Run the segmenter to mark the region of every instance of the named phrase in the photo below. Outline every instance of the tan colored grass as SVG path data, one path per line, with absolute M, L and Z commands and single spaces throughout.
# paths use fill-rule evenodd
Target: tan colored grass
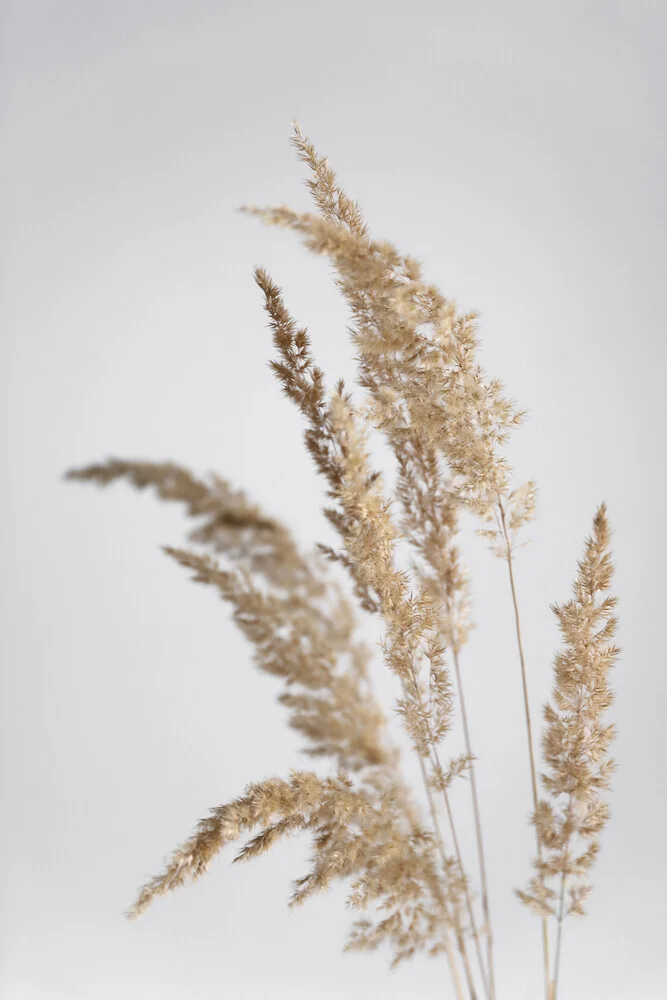
M 599 836 L 609 816 L 609 808 L 599 793 L 608 788 L 615 763 L 606 753 L 615 735 L 614 725 L 606 722 L 605 714 L 614 702 L 607 675 L 621 652 L 612 640 L 619 624 L 614 613 L 618 599 L 608 593 L 613 573 L 606 507 L 603 503 L 595 514 L 592 536 L 588 538 L 573 587 L 573 597 L 563 605 L 554 604 L 552 609 L 558 621 L 564 643 L 554 660 L 554 684 L 552 698 L 544 707 L 543 755 L 547 770 L 541 777 L 546 796 L 539 801 L 533 819 L 541 850 L 535 862 L 536 871 L 527 891 L 518 891 L 519 899 L 543 916 L 555 918 L 557 926 L 552 996 L 555 1000 L 558 991 L 563 923 L 568 914 L 584 915 L 584 902 L 592 890 L 587 878 L 600 850 Z
M 269 224 L 294 230 L 311 252 L 328 257 L 353 321 L 348 331 L 358 360 L 359 402 L 340 380 L 331 388 L 316 361 L 310 336 L 290 315 L 281 290 L 262 267 L 254 269 L 273 337 L 272 369 L 285 394 L 305 419 L 305 445 L 326 487 L 325 513 L 339 540 L 303 553 L 289 530 L 218 475 L 200 479 L 177 464 L 114 459 L 68 472 L 68 478 L 105 485 L 121 479 L 179 504 L 196 523 L 187 548 L 166 547 L 166 554 L 219 594 L 252 647 L 257 667 L 285 682 L 279 698 L 308 755 L 330 761 L 334 771 L 328 778 L 303 770 L 253 783 L 234 801 L 215 808 L 140 892 L 128 915 L 141 915 L 157 897 L 201 876 L 224 847 L 249 836 L 234 860 L 247 861 L 268 851 L 281 837 L 306 832 L 313 842 L 309 871 L 294 883 L 292 906 L 341 879 L 348 887 L 348 905 L 364 914 L 353 924 L 347 949 L 390 948 L 393 965 L 419 953 L 445 956 L 456 1000 L 496 999 L 493 929 L 477 781 L 473 729 L 465 698 L 466 644 L 472 624 L 468 574 L 463 561 L 459 514 L 471 510 L 492 550 L 506 561 L 518 650 L 536 840 L 535 874 L 519 898 L 538 913 L 542 926 L 545 997 L 554 1000 L 558 989 L 563 921 L 569 913 L 581 913 L 607 809 L 598 792 L 607 787 L 613 764 L 604 756 L 614 730 L 601 719 L 612 700 L 606 673 L 616 658 L 614 599 L 605 595 L 612 575 L 606 508 L 600 507 L 576 579 L 573 601 L 554 607 L 566 645 L 555 661 L 554 694 L 545 711 L 543 798 L 539 797 L 514 558 L 519 533 L 535 513 L 536 486 L 532 480 L 516 487 L 503 447 L 524 416 L 477 362 L 478 322 L 423 279 L 421 264 L 389 243 L 372 239 L 359 206 L 346 195 L 330 167 L 294 122 L 291 142 L 311 173 L 306 182 L 318 213 L 297 213 L 286 207 L 243 209 Z M 384 667 L 396 678 L 395 711 L 419 763 L 425 812 L 404 777 L 390 725 L 373 692 L 372 670 Z M 468 782 L 475 835 L 476 874 L 466 871 L 450 785 L 461 777 Z M 349 595 L 332 573 L 331 562 L 344 567 L 360 612 L 375 616 L 382 627 L 381 665 L 357 636 L 357 620 Z M 396 487 L 387 493 L 382 473 L 371 466 L 369 441 L 374 433 L 383 435 L 396 461 Z M 461 712 L 466 753 L 445 757 L 442 753 L 456 710 Z M 547 921 L 555 921 L 556 949 L 552 972 Z M 409 570 L 399 570 L 399 549 L 411 551 Z

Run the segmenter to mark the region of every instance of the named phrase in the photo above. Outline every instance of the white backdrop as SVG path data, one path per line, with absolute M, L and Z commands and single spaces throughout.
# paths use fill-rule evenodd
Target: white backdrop
M 187 526 L 180 514 L 120 484 L 105 492 L 60 480 L 65 468 L 112 456 L 182 461 L 198 472 L 215 469 L 291 525 L 306 546 L 327 537 L 321 484 L 302 445 L 302 424 L 269 372 L 270 335 L 251 269 L 261 263 L 284 290 L 287 306 L 308 329 L 330 380 L 354 374 L 345 313 L 324 261 L 310 257 L 295 238 L 235 212 L 246 202 L 310 208 L 305 169 L 287 142 L 292 117 L 330 160 L 348 194 L 360 201 L 372 231 L 422 260 L 426 276 L 463 307 L 480 309 L 483 364 L 531 414 L 510 450 L 519 477 L 539 480 L 539 515 L 517 569 L 534 711 L 547 696 L 558 633 L 548 604 L 565 599 L 596 505 L 606 499 L 613 528 L 624 655 L 614 675 L 619 764 L 588 918 L 565 929 L 562 1000 L 665 1000 L 665 771 L 667 692 L 664 667 L 664 328 L 667 12 L 659 0 L 564 2 L 271 2 L 7 0 L 2 5 L 2 464 L 2 699 L 0 993 L 7 1000 L 167 1000 L 449 997 L 445 962 L 421 958 L 390 975 L 387 956 L 342 955 L 349 915 L 338 892 L 288 914 L 289 880 L 303 873 L 309 845 L 296 839 L 248 866 L 230 867 L 225 855 L 200 882 L 158 902 L 137 925 L 122 918 L 137 889 L 210 808 L 239 794 L 247 782 L 306 764 L 275 700 L 277 685 L 257 672 L 223 605 L 160 552 L 159 544 L 180 544 Z M 539 923 L 511 895 L 526 880 L 533 844 L 520 689 L 504 569 L 470 536 L 465 554 L 474 576 L 476 630 L 465 660 L 487 838 L 501 1000 L 536 1000 L 540 995 Z M 388 705 L 394 689 L 377 662 L 377 684 Z

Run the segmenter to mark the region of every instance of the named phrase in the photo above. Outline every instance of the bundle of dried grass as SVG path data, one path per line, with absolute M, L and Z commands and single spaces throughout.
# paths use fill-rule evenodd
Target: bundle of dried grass
M 513 556 L 520 530 L 535 514 L 536 483 L 514 487 L 503 447 L 524 416 L 479 365 L 476 315 L 464 312 L 423 279 L 420 263 L 385 241 L 371 240 L 359 206 L 345 194 L 328 164 L 294 123 L 292 143 L 312 173 L 307 183 L 319 214 L 296 213 L 285 207 L 243 210 L 300 233 L 307 248 L 332 260 L 337 285 L 349 305 L 364 402 L 356 405 L 341 380 L 328 391 L 308 334 L 289 314 L 280 289 L 262 268 L 255 269 L 278 356 L 269 362 L 284 392 L 306 418 L 305 444 L 327 487 L 324 513 L 340 538 L 339 548 L 319 544 L 312 553 L 302 554 L 290 532 L 217 475 L 201 480 L 177 464 L 112 460 L 68 472 L 68 478 L 105 485 L 122 478 L 140 489 L 153 487 L 162 500 L 180 502 L 197 522 L 187 549 L 168 547 L 164 552 L 218 592 L 252 646 L 257 667 L 285 681 L 279 700 L 289 711 L 289 724 L 304 737 L 306 754 L 331 761 L 336 773 L 326 779 L 306 770 L 252 784 L 241 797 L 214 810 L 141 891 L 129 915 L 142 914 L 155 898 L 201 875 L 224 846 L 252 833 L 235 860 L 248 860 L 265 852 L 283 836 L 308 830 L 313 842 L 311 870 L 294 884 L 293 905 L 337 880 L 347 882 L 351 907 L 376 912 L 355 922 L 347 948 L 372 949 L 388 943 L 395 964 L 421 951 L 446 957 L 456 998 L 496 997 L 492 923 L 471 728 L 465 699 L 463 653 L 471 627 L 468 575 L 460 554 L 459 514 L 469 509 L 483 521 L 479 531 L 507 564 L 519 654 L 536 837 L 535 877 L 520 898 L 542 918 L 545 996 L 554 1000 L 558 984 L 562 924 L 567 913 L 580 913 L 588 888 L 583 879 L 598 853 L 598 835 L 608 815 L 597 791 L 607 787 L 613 764 L 604 756 L 614 730 L 600 721 L 612 699 L 606 673 L 616 658 L 614 598 L 596 599 L 609 585 L 612 573 L 605 507 L 601 506 L 576 580 L 574 601 L 554 608 L 567 646 L 557 657 L 553 699 L 545 711 L 546 799 L 539 797 Z M 345 566 L 361 610 L 378 618 L 382 628 L 382 659 L 399 684 L 395 708 L 419 763 L 427 817 L 401 774 L 399 755 L 372 687 L 369 649 L 356 638 L 357 623 L 349 599 L 329 571 L 327 561 Z M 450 786 L 458 776 L 469 777 L 481 900 L 477 914 L 472 876 L 465 871 Z M 386 493 L 381 472 L 371 467 L 367 440 L 373 431 L 382 433 L 396 460 L 397 480 L 392 496 Z M 466 753 L 443 762 L 440 749 L 452 725 L 455 696 L 461 713 Z M 397 548 L 403 541 L 413 550 L 409 571 L 397 568 Z M 548 919 L 557 925 L 555 972 L 550 969 Z

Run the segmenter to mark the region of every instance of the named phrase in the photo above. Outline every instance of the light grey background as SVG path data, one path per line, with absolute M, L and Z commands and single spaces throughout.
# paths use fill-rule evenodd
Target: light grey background
M 566 928 L 562 1000 L 666 1000 L 665 772 L 667 695 L 664 664 L 665 530 L 665 55 L 667 16 L 662 2 L 341 2 L 5 1 L 2 5 L 2 631 L 2 701 L 0 993 L 7 1000 L 167 1000 L 450 997 L 445 962 L 419 959 L 389 975 L 387 956 L 341 955 L 350 915 L 338 891 L 288 914 L 289 882 L 304 871 L 309 844 L 295 839 L 248 866 L 229 867 L 230 853 L 203 880 L 160 902 L 136 925 L 121 916 L 136 890 L 211 807 L 236 796 L 249 781 L 307 764 L 274 699 L 278 686 L 255 670 L 224 606 L 158 551 L 158 544 L 180 544 L 187 524 L 178 512 L 120 485 L 104 493 L 60 480 L 63 469 L 112 455 L 179 460 L 199 472 L 216 469 L 294 527 L 305 545 L 330 536 L 320 512 L 324 492 L 302 445 L 302 425 L 269 373 L 270 337 L 251 268 L 263 264 L 278 283 L 331 378 L 354 374 L 345 313 L 324 260 L 311 258 L 294 237 L 234 211 L 246 202 L 310 208 L 305 171 L 287 141 L 293 116 L 330 161 L 350 195 L 361 202 L 373 232 L 417 256 L 445 294 L 482 313 L 483 363 L 531 413 L 510 451 L 518 476 L 540 482 L 539 518 L 517 568 L 535 713 L 549 691 L 557 632 L 548 603 L 565 599 L 595 506 L 606 498 L 614 529 L 624 653 L 615 675 L 618 771 L 588 918 Z M 533 841 L 520 692 L 505 571 L 472 535 L 466 541 L 479 625 L 465 658 L 487 836 L 501 1000 L 530 1000 L 540 995 L 539 924 L 511 896 L 526 880 Z M 378 661 L 376 682 L 388 705 L 395 690 Z

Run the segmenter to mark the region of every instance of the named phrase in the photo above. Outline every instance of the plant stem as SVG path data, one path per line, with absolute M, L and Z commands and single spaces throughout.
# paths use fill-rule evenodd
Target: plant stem
M 465 900 L 474 940 L 485 994 L 489 998 L 489 986 L 483 960 L 479 935 L 474 916 L 468 885 L 466 883 L 464 891 Z M 444 790 L 444 798 L 447 815 L 456 857 L 457 861 L 462 877 L 464 876 L 464 870 L 461 852 L 455 826 L 454 819 L 447 790 Z
M 443 875 L 447 873 L 447 861 L 443 835 L 441 830 L 423 757 L 418 752 L 421 774 L 425 789 L 443 867 Z M 477 1000 L 477 995 L 470 966 L 464 937 L 462 932 L 458 910 L 454 907 L 452 924 L 454 928 L 457 944 L 461 957 L 471 1000 Z M 415 690 L 419 690 L 418 678 L 413 664 L 410 674 Z M 429 733 L 432 751 L 435 756 L 435 761 L 439 768 L 437 751 L 432 740 L 432 735 L 429 725 Z M 481 954 L 478 949 L 478 956 L 483 977 L 484 971 L 481 962 Z M 459 853 L 457 860 L 463 875 L 462 864 Z M 433 767 L 433 760 L 429 761 Z M 405 691 L 405 682 L 402 683 Z
M 420 767 L 443 867 L 443 876 L 447 870 L 447 862 L 444 841 L 438 819 L 431 788 L 422 756 L 415 747 L 419 759 Z M 457 944 L 463 964 L 471 1000 L 477 1000 L 477 994 L 471 970 L 457 907 L 454 907 L 452 924 L 454 928 Z M 488 997 L 488 992 L 478 935 L 467 886 L 465 886 L 465 895 L 471 919 L 471 924 L 477 948 L 477 954 L 485 990 Z M 432 767 L 436 765 L 440 774 L 442 772 L 438 754 L 430 724 L 427 723 L 429 739 L 429 761 Z M 457 860 L 462 877 L 464 873 L 462 862 L 447 796 L 445 791 L 445 800 L 456 847 Z M 419 677 L 413 661 L 409 669 L 409 678 L 415 692 L 420 693 Z M 401 682 L 404 694 L 408 694 L 405 677 Z
M 555 955 L 555 959 L 554 974 L 552 984 L 552 992 L 550 1000 L 556 1000 L 559 980 L 559 973 L 561 949 L 564 903 L 566 878 L 564 872 L 561 873 L 560 891 L 558 921 Z
M 510 542 L 508 534 L 505 513 L 501 500 L 498 504 L 505 546 L 506 560 L 508 565 L 510 585 L 514 611 L 515 624 L 521 671 L 525 717 L 530 765 L 532 793 L 534 812 L 537 812 L 538 803 L 537 779 L 533 744 L 532 729 L 528 695 L 525 661 L 522 642 L 519 612 L 514 577 Z M 552 986 L 550 976 L 549 945 L 548 928 L 546 918 L 542 916 L 542 935 L 546 1000 L 552 1000 Z M 537 827 L 535 827 L 538 859 L 542 864 L 542 845 Z
M 446 855 L 441 831 L 423 759 L 419 756 L 420 769 L 427 796 L 434 831 L 444 870 L 446 870 Z M 448 928 L 445 934 L 445 946 L 457 1000 L 465 1000 L 462 984 L 457 966 L 456 959 L 449 936 Z M 443 899 L 442 904 L 447 918 L 454 924 L 453 920 L 449 915 L 446 899 Z M 469 972 L 467 961 L 462 951 L 462 957 L 467 973 L 468 985 L 470 990 Z M 474 987 L 471 992 L 474 997 Z M 459 941 L 459 951 L 461 949 Z
M 470 760 L 470 782 L 473 811 L 482 896 L 482 903 L 487 935 L 488 988 L 489 1000 L 495 1000 L 495 978 L 493 958 L 493 940 L 486 870 L 479 805 L 477 792 L 473 757 L 459 659 L 458 645 L 453 643 L 453 658 L 457 685 L 457 689 L 462 719 L 466 752 Z
M 566 863 L 564 862 L 561 873 L 559 899 L 559 908 L 557 922 L 557 932 L 553 980 L 552 985 L 552 995 L 548 1000 L 556 1000 L 558 990 L 563 923 L 564 919 L 564 902 L 566 883 Z M 570 792 L 566 813 L 566 820 L 568 835 L 563 849 L 568 851 L 572 836 L 571 822 L 573 802 L 573 794 Z M 582 685 L 579 685 L 579 692 L 577 712 L 577 721 L 580 717 L 583 696 Z

